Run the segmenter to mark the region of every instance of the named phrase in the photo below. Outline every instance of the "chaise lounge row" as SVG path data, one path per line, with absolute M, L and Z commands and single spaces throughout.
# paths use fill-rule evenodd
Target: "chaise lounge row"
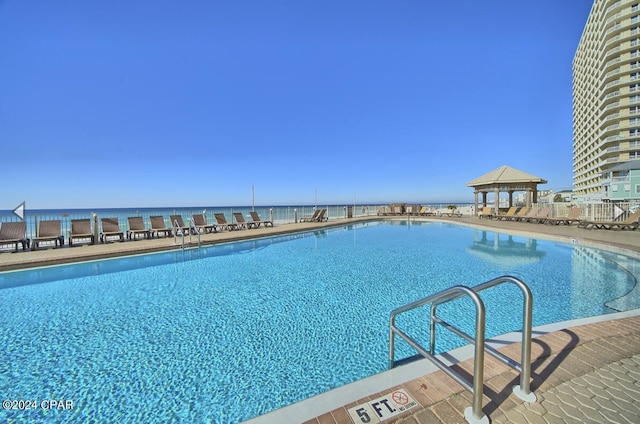
M 485 206 L 479 215 L 480 218 L 488 218 L 496 220 L 523 222 L 531 222 L 544 223 L 551 218 L 550 217 L 552 211 L 550 207 L 523 207 L 518 210 L 518 206 L 515 206 L 510 208 L 505 214 L 493 214 L 493 208 Z M 575 208 L 573 212 L 579 215 L 582 213 L 582 209 Z
M 594 221 L 584 220 L 577 225 L 581 228 L 589 229 L 626 230 L 634 230 L 640 228 L 640 209 L 639 209 L 624 220 L 620 221 Z
M 233 213 L 236 222 L 227 222 L 223 213 L 214 214 L 217 224 L 208 224 L 204 215 L 193 214 L 189 225 L 185 225 L 181 215 L 170 215 L 170 226 L 166 226 L 165 218 L 161 216 L 150 216 L 150 227 L 146 229 L 143 217 L 128 217 L 128 229 L 125 233 L 119 226 L 118 218 L 101 218 L 101 229 L 99 238 L 101 242 L 106 242 L 110 239 L 117 238 L 120 242 L 126 239 L 135 240 L 141 236 L 147 239 L 160 236 L 171 237 L 175 231 L 175 235 L 212 233 L 221 230 L 235 230 L 273 226 L 273 222 L 269 220 L 262 220 L 256 212 L 250 212 L 252 221 L 246 221 L 241 213 Z M 27 238 L 27 229 L 26 222 L 4 222 L 0 227 L 0 245 L 14 245 L 14 251 L 18 251 L 19 244 L 25 250 L 30 247 L 32 251 L 37 249 L 41 243 L 53 242 L 55 248 L 63 246 L 65 241 L 62 231 L 62 225 L 61 220 L 41 220 L 38 225 L 37 236 L 31 239 Z M 68 240 L 70 246 L 82 240 L 95 244 L 95 238 L 90 219 L 72 219 L 70 234 Z
M 618 221 L 605 221 L 589 220 L 580 218 L 583 213 L 583 208 L 577 207 L 572 208 L 566 216 L 560 217 L 551 217 L 551 207 L 533 207 L 523 207 L 518 210 L 518 207 L 512 207 L 504 214 L 494 215 L 492 207 L 484 207 L 479 216 L 481 218 L 490 218 L 496 220 L 523 222 L 543 223 L 550 225 L 568 225 L 577 224 L 578 228 L 593 229 L 635 230 L 640 227 L 640 210 L 635 211 L 624 220 Z
M 416 205 L 411 205 L 403 208 L 402 206 L 386 206 L 378 208 L 377 215 L 380 216 L 404 216 L 408 215 L 413 216 L 437 216 L 460 217 L 463 215 L 456 207 L 447 207 L 445 211 L 440 211 L 437 209 L 432 207 Z

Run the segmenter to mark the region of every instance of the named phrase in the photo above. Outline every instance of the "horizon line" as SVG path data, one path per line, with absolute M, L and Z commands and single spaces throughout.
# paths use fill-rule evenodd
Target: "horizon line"
M 271 204 L 252 205 L 248 204 L 244 205 L 240 204 L 234 205 L 200 205 L 178 206 L 130 206 L 86 207 L 81 206 L 69 207 L 30 207 L 24 209 L 26 210 L 76 210 L 80 209 L 84 210 L 99 209 L 184 209 L 231 208 L 235 207 L 242 208 L 252 208 L 287 207 L 300 206 L 304 207 L 325 206 L 373 206 L 397 204 L 399 203 L 411 205 L 430 204 L 473 204 L 473 201 L 438 200 L 440 201 L 400 201 L 351 203 L 341 202 L 319 202 L 315 204 L 307 202 L 303 203 Z M 0 211 L 12 213 L 13 209 L 0 209 Z

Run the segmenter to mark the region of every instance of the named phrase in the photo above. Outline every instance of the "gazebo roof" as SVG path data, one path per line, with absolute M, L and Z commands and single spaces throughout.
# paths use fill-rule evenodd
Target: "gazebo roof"
M 471 181 L 466 184 L 469 187 L 473 187 L 493 185 L 516 184 L 530 183 L 541 184 L 547 183 L 547 181 L 541 178 L 524 172 L 505 165 Z

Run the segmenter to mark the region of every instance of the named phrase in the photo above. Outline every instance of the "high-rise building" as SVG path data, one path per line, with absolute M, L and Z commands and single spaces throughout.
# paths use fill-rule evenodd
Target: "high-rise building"
M 626 201 L 640 198 L 640 0 L 594 0 L 594 2 L 573 60 L 573 167 L 574 193 L 578 201 Z

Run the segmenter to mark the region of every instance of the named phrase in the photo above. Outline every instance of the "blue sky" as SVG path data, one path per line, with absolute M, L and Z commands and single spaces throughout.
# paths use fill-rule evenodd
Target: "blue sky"
M 250 205 L 253 185 L 256 205 L 314 204 L 347 203 L 473 201 L 473 191 L 464 184 L 504 164 L 549 180 L 541 189 L 566 189 L 572 186 L 571 62 L 592 4 L 590 0 L 542 0 L 524 3 L 511 0 L 299 1 L 46 1 L 0 0 L 0 139 L 3 181 L 0 187 L 0 209 L 11 209 L 26 200 L 27 208 L 136 207 L 207 205 Z

